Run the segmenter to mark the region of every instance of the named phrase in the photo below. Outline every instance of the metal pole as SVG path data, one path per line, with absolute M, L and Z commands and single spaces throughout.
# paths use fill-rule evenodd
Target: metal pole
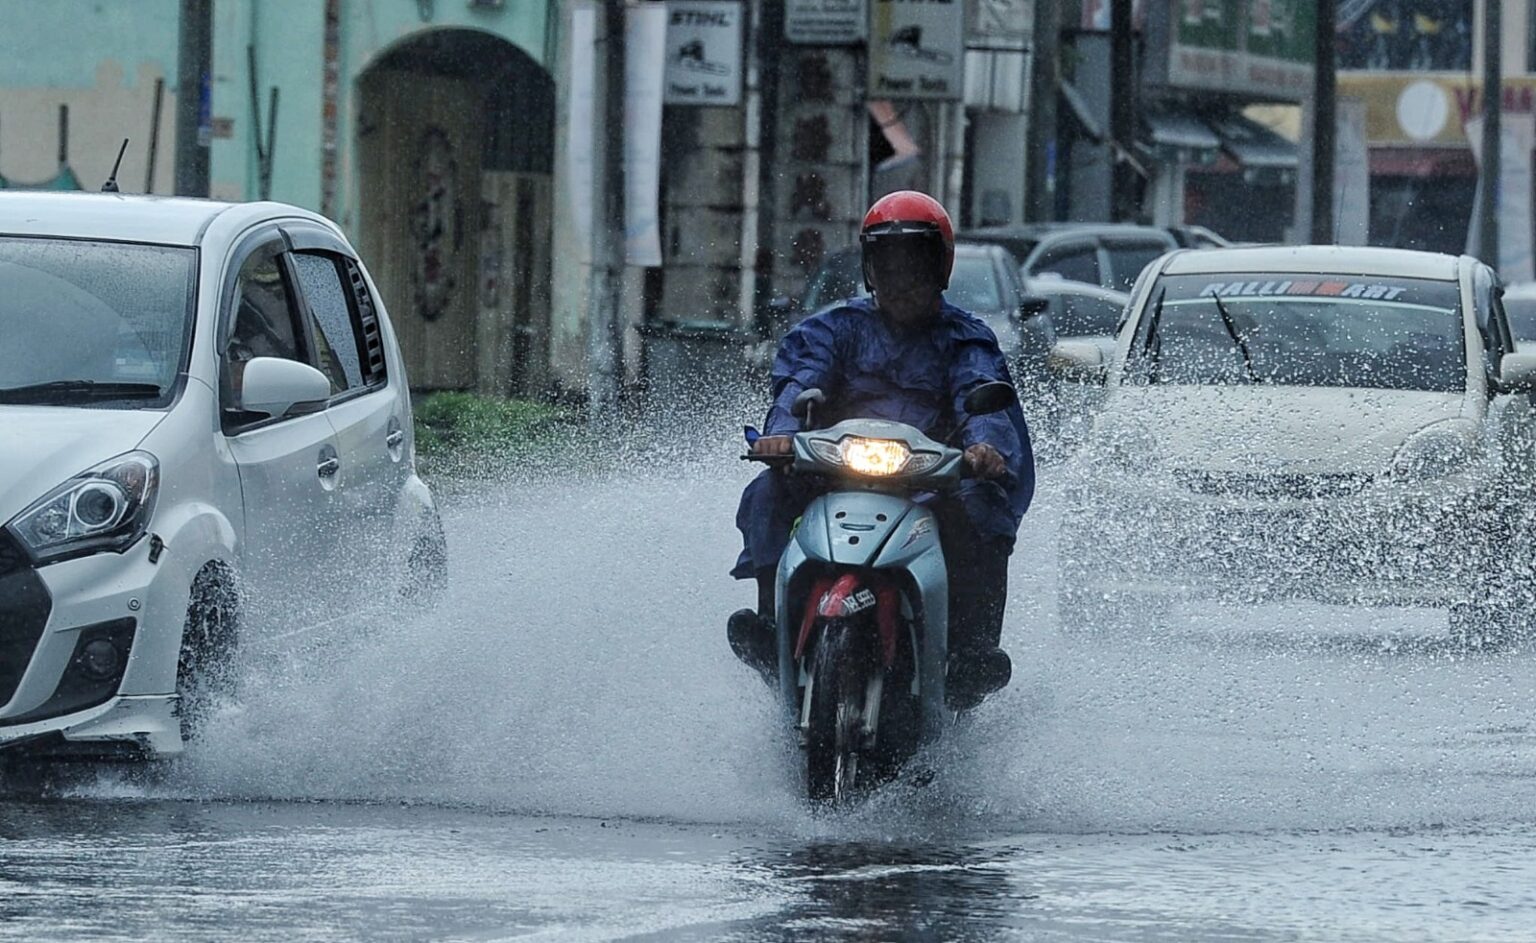
M 1025 219 L 1036 222 L 1055 221 L 1056 191 L 1057 103 L 1059 91 L 1060 0 L 1037 0 L 1030 55 L 1030 96 L 1027 135 Z
M 164 94 L 164 78 L 156 78 L 149 140 L 146 171 L 145 193 L 150 194 L 154 192 L 154 183 L 159 143 L 159 135 Z
M 1478 211 L 1480 228 L 1479 249 L 1483 261 L 1497 269 L 1499 260 L 1498 197 L 1501 175 L 1501 104 L 1502 94 L 1501 29 L 1501 0 L 1484 0 L 1484 49 L 1482 161 Z
M 1313 106 L 1311 221 L 1311 242 L 1315 244 L 1333 244 L 1336 240 L 1334 196 L 1337 123 L 1336 72 L 1336 0 L 1316 0 L 1315 67 Z
M 178 35 L 177 102 L 175 148 L 175 194 L 206 197 L 209 192 L 209 143 L 203 122 L 205 101 L 211 69 L 211 10 L 212 0 L 181 0 Z
M 622 280 L 625 259 L 624 230 L 625 191 L 624 162 L 625 34 L 626 20 L 624 0 L 603 0 L 602 61 L 603 65 L 601 159 L 598 163 L 602 177 L 599 192 L 594 194 L 592 297 L 588 329 L 588 419 L 595 424 L 612 420 L 619 403 L 623 372 Z
M 1136 171 L 1130 159 L 1136 136 L 1135 120 L 1136 94 L 1132 0 L 1111 0 L 1111 139 L 1115 149 L 1112 183 L 1113 187 L 1112 215 L 1115 221 L 1135 222 L 1139 213 L 1136 195 Z

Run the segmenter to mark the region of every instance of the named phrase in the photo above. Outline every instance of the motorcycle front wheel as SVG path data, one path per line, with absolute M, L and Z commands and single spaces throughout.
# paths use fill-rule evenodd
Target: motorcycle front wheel
M 860 785 L 859 766 L 865 693 L 867 686 L 868 660 L 861 648 L 853 625 L 837 619 L 822 629 L 813 657 L 806 748 L 807 794 L 812 802 L 840 804 L 852 798 Z

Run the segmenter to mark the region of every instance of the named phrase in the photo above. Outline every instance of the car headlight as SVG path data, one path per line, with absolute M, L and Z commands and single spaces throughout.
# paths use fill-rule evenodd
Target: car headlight
M 103 551 L 123 552 L 145 534 L 158 491 L 158 463 L 153 456 L 137 450 L 102 463 L 65 482 L 16 516 L 5 528 L 26 548 L 35 563 L 41 564 Z
M 1392 476 L 1420 480 L 1441 478 L 1458 471 L 1471 464 L 1478 454 L 1478 431 L 1476 425 L 1458 418 L 1433 424 L 1410 436 L 1398 450 L 1393 459 L 1391 470 Z

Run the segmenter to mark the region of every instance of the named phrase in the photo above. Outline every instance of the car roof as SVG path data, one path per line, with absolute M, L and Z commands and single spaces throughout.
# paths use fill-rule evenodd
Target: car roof
M 1170 275 L 1239 273 L 1307 273 L 1457 280 L 1462 260 L 1456 256 L 1415 250 L 1369 247 L 1308 246 L 1263 246 L 1222 248 L 1177 252 L 1169 257 L 1162 273 Z
M 1170 237 L 1166 231 L 1155 227 L 1124 223 L 1050 222 L 981 227 L 968 229 L 959 234 L 959 238 L 979 237 L 1039 238 L 1060 233 L 1093 235 L 1100 234 L 1147 234 L 1166 239 Z
M 195 246 L 214 220 L 227 215 L 236 222 L 286 216 L 303 218 L 329 225 L 322 217 L 299 208 L 275 202 L 233 203 L 191 198 L 128 194 L 71 192 L 23 191 L 0 191 L 0 234 L 150 243 L 169 245 Z
M 999 253 L 1004 251 L 999 247 L 989 243 L 963 241 L 963 237 L 955 242 L 955 254 L 968 256 Z M 859 245 L 841 247 L 825 254 L 824 259 L 856 255 L 861 251 Z

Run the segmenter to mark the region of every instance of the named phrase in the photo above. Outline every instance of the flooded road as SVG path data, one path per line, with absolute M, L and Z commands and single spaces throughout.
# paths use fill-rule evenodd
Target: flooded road
M 1015 657 L 1015 683 L 923 762 L 939 774 L 925 787 L 902 782 L 846 816 L 811 816 L 800 803 L 795 765 L 765 688 L 728 653 L 722 620 L 752 594 L 724 576 L 738 545 L 730 523 L 745 470 L 722 442 L 709 463 L 639 455 L 610 473 L 544 474 L 457 489 L 444 499 L 455 576 L 439 612 L 374 624 L 366 638 L 321 649 L 253 645 L 241 702 L 219 715 L 198 751 L 164 770 L 96 770 L 42 791 L 7 781 L 0 805 L 0 939 L 519 939 L 1530 940 L 1536 910 L 1536 654 L 1457 655 L 1443 643 L 1444 614 L 1281 605 L 1239 612 L 1188 608 L 1166 630 L 1108 638 L 1067 638 L 1056 629 L 1054 544 L 1058 499 L 1048 480 L 1014 557 L 1006 645 Z

